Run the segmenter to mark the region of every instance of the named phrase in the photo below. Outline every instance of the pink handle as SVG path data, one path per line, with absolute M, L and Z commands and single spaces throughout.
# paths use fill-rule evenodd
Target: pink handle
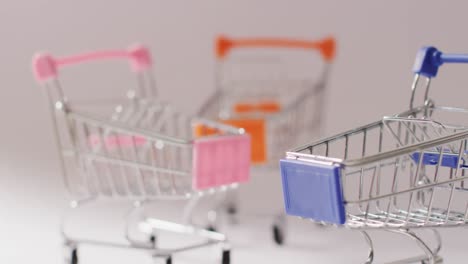
M 34 74 L 38 82 L 46 81 L 46 80 L 58 77 L 58 69 L 63 66 L 77 64 L 89 61 L 118 58 L 124 58 L 130 60 L 132 71 L 139 72 L 149 69 L 152 65 L 152 61 L 150 51 L 142 45 L 136 45 L 126 50 L 111 50 L 99 51 L 88 53 L 59 58 L 55 58 L 49 54 L 45 53 L 35 55 L 33 59 L 33 68 Z

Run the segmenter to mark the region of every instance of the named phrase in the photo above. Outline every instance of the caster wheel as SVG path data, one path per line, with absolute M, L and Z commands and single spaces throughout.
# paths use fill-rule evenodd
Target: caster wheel
M 217 230 L 215 226 L 211 225 L 210 225 L 206 227 L 206 230 L 213 232 L 217 232 Z
M 281 229 L 278 225 L 274 225 L 272 230 L 273 234 L 273 238 L 275 243 L 280 246 L 284 244 L 284 236 L 282 228 Z
M 76 248 L 74 248 L 71 252 L 70 260 L 70 264 L 78 264 L 78 253 Z
M 237 208 L 235 206 L 231 205 L 232 206 L 228 206 L 227 209 L 227 213 L 230 215 L 236 215 L 237 213 Z
M 166 264 L 172 264 L 172 257 L 170 256 L 166 258 L 165 263 Z
M 443 258 L 439 256 L 436 256 L 434 262 L 436 264 L 443 264 Z M 428 260 L 424 260 L 420 263 L 423 264 L 428 264 L 429 262 Z
M 222 255 L 222 264 L 230 264 L 230 250 L 223 250 Z
M 151 235 L 149 239 L 149 241 L 154 247 L 156 244 L 156 236 L 155 235 Z

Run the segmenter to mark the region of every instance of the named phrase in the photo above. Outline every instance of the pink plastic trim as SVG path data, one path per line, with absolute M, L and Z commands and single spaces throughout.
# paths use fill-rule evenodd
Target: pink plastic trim
M 33 70 L 36 80 L 40 81 L 44 81 L 50 78 L 55 78 L 57 75 L 57 69 L 55 61 L 51 55 L 47 54 L 37 54 L 33 59 Z
M 195 140 L 193 151 L 193 188 L 196 190 L 202 190 L 235 183 L 247 182 L 250 177 L 250 138 L 247 134 L 240 136 L 228 136 L 208 138 L 202 138 Z
M 125 58 L 130 60 L 132 70 L 136 72 L 144 71 L 152 67 L 152 62 L 150 50 L 142 45 L 135 45 L 127 50 L 111 50 L 99 51 L 59 58 L 55 58 L 48 54 L 37 54 L 33 59 L 33 71 L 37 81 L 41 82 L 49 79 L 58 77 L 58 69 L 64 66 L 77 64 L 89 61 L 94 61 L 106 59 L 121 58 Z
M 129 54 L 132 59 L 131 62 L 133 71 L 138 72 L 144 71 L 152 67 L 152 58 L 149 49 L 140 44 L 134 46 L 129 49 Z

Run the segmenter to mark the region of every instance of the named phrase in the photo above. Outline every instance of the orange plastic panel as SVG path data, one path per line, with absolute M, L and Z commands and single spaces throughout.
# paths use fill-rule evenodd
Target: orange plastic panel
M 217 129 L 205 126 L 206 125 L 199 124 L 194 127 L 194 134 L 196 138 L 212 135 L 219 134 L 219 132 Z
M 267 161 L 266 152 L 267 145 L 266 147 L 265 126 L 265 121 L 262 119 L 232 119 L 223 121 L 225 123 L 237 127 L 244 128 L 249 135 L 250 133 L 251 139 L 251 163 L 263 163 Z
M 244 128 L 251 137 L 251 163 L 257 164 L 266 162 L 267 158 L 267 151 L 265 127 L 265 120 L 261 119 L 232 119 L 228 120 L 222 120 L 221 122 L 235 127 Z M 211 128 L 201 125 L 195 127 L 195 136 L 199 137 L 217 134 L 219 132 L 215 129 Z

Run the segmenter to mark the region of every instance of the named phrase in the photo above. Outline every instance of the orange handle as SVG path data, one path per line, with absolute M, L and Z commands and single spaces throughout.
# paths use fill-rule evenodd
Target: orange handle
M 321 54 L 324 60 L 330 63 L 334 58 L 336 50 L 336 42 L 333 37 L 329 37 L 316 41 L 310 41 L 293 39 L 275 38 L 247 38 L 233 39 L 223 36 L 219 36 L 216 40 L 216 54 L 218 59 L 223 59 L 233 48 L 258 48 L 262 47 L 279 48 L 299 49 L 314 50 L 318 50 Z
M 281 110 L 281 106 L 276 102 L 265 102 L 257 104 L 239 103 L 234 106 L 234 108 L 236 113 L 245 113 L 256 112 L 271 113 L 275 113 L 280 111 Z

